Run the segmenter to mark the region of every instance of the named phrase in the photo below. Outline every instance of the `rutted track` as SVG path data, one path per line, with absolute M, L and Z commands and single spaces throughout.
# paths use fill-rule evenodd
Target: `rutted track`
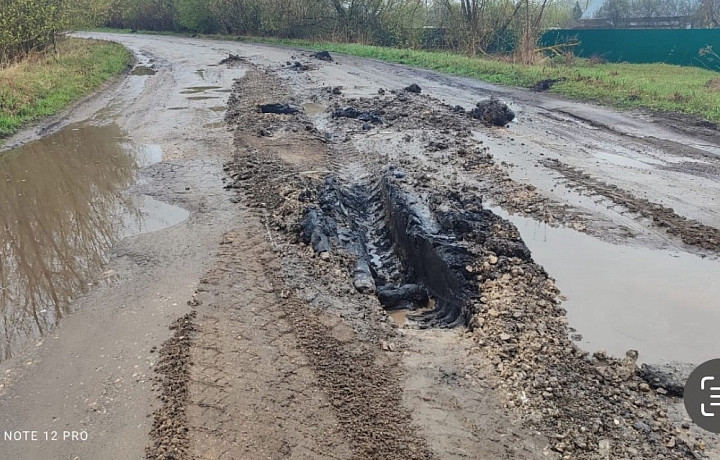
M 483 377 L 495 380 L 507 406 L 531 427 L 550 437 L 549 449 L 566 458 L 592 458 L 597 455 L 683 458 L 692 456 L 693 444 L 688 444 L 668 420 L 664 400 L 647 390 L 635 370 L 635 354 L 621 361 L 602 354 L 588 356 L 569 341 L 567 323 L 553 281 L 533 260 L 513 225 L 484 208 L 477 188 L 454 181 L 441 174 L 429 178 L 423 171 L 431 168 L 427 162 L 399 158 L 400 168 L 382 154 L 355 150 L 370 129 L 343 118 L 332 118 L 319 124 L 329 133 L 347 132 L 337 137 L 342 148 L 335 150 L 335 134 L 324 136 L 329 141 L 319 149 L 329 158 L 302 156 L 304 143 L 295 136 L 315 139 L 317 129 L 302 112 L 289 115 L 260 115 L 255 112 L 256 101 L 270 102 L 268 97 L 254 96 L 256 88 L 271 87 L 277 101 L 297 103 L 295 97 L 271 75 L 252 72 L 238 82 L 231 102 L 230 123 L 235 123 L 238 157 L 229 167 L 233 181 L 227 186 L 243 190 L 247 201 L 268 210 L 267 226 L 286 253 L 309 254 L 282 242 L 304 242 L 311 251 L 310 265 L 345 267 L 334 274 L 353 280 L 359 295 L 376 293 L 380 301 L 396 308 L 398 300 L 407 308 L 431 307 L 418 316 L 409 315 L 410 324 L 418 327 L 467 325 L 495 371 Z M 380 117 L 416 97 L 400 93 L 396 97 L 348 101 Z M 293 164 L 282 160 L 285 153 L 266 155 L 271 150 L 256 149 L 257 143 L 284 145 L 288 134 L 294 141 Z M 499 177 L 491 174 L 478 180 L 492 189 Z M 419 121 L 410 111 L 405 117 L 407 125 L 417 125 Z M 363 333 L 377 338 L 377 329 L 369 328 Z M 346 164 L 336 152 L 350 152 Z M 383 111 L 371 104 L 383 103 Z M 484 159 L 492 167 L 492 158 Z
M 60 128 L 67 120 L 115 120 L 136 144 L 163 150 L 164 161 L 143 169 L 135 190 L 189 209 L 188 222 L 119 244 L 110 260 L 118 279 L 73 302 L 74 313 L 43 344 L 3 366 L 0 407 L 6 426 L 44 430 L 49 414 L 66 429 L 89 428 L 92 441 L 82 444 L 4 444 L 0 451 L 7 458 L 105 457 L 148 458 L 354 458 L 358 459 L 633 458 L 696 458 L 710 452 L 714 439 L 687 428 L 667 409 L 678 401 L 637 376 L 635 352 L 622 359 L 582 352 L 568 337 L 569 327 L 552 275 L 535 262 L 514 225 L 492 212 L 488 204 L 556 226 L 566 226 L 608 240 L 664 248 L 679 246 L 693 230 L 720 226 L 716 202 L 718 158 L 710 126 L 696 136 L 692 126 L 680 133 L 668 129 L 662 117 L 617 112 L 470 80 L 347 57 L 330 62 L 288 49 L 175 37 L 98 34 L 127 44 L 155 74 L 134 76 L 83 106 L 51 129 Z M 605 185 L 617 202 L 643 196 L 684 220 L 675 233 L 606 202 Z M 484 126 L 477 102 L 500 108 L 489 96 L 500 96 L 510 104 L 518 120 L 506 128 Z M 577 194 L 546 161 L 559 159 L 591 194 Z M 237 77 L 225 118 L 234 135 L 234 148 L 218 120 L 222 94 Z M 687 248 L 704 256 L 718 252 L 696 240 Z M 162 375 L 153 398 L 150 374 L 151 363 Z M 169 323 L 181 326 L 167 343 Z

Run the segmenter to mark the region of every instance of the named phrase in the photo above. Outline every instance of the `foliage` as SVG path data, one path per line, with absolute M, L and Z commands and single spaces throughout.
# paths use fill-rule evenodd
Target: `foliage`
M 489 52 L 508 52 L 521 41 L 528 49 L 534 46 L 541 30 L 546 27 L 569 25 L 571 20 L 571 5 L 565 0 L 260 0 L 106 0 L 112 2 L 106 24 L 111 27 L 158 31 L 183 31 L 197 33 L 219 33 L 290 38 L 319 39 L 413 48 L 427 47 L 463 50 L 471 55 Z
M 0 65 L 6 64 L 20 58 L 34 51 L 42 50 L 49 45 L 54 44 L 59 33 L 74 27 L 81 27 L 97 25 L 106 21 L 110 6 L 110 0 L 0 0 Z
M 64 39 L 57 43 L 58 52 L 56 56 L 46 53 L 34 52 L 21 61 L 8 65 L 0 69 L 0 138 L 11 134 L 28 121 L 58 112 L 70 102 L 96 88 L 109 78 L 123 71 L 131 60 L 131 55 L 125 48 L 117 44 L 105 42 L 75 39 Z

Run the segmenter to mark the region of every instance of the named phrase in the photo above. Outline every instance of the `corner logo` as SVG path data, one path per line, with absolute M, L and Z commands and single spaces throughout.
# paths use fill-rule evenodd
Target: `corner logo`
M 708 431 L 715 433 L 720 433 L 720 359 L 713 359 L 702 364 L 693 371 L 687 381 L 684 388 L 684 403 L 687 411 L 692 420 L 699 426 Z

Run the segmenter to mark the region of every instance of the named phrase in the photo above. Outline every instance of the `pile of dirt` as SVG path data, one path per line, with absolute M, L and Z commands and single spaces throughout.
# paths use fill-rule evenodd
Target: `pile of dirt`
M 162 404 L 153 414 L 153 421 L 150 437 L 153 443 L 146 448 L 146 456 L 147 460 L 173 459 L 182 460 L 191 458 L 189 453 L 188 424 L 186 409 L 190 399 L 188 387 L 191 361 L 190 352 L 192 337 L 196 330 L 193 322 L 197 313 L 193 311 L 174 321 L 168 328 L 175 331 L 172 337 L 163 343 L 159 352 L 159 360 L 154 368 L 155 372 L 161 376 L 157 380 Z
M 615 203 L 624 207 L 629 211 L 651 220 L 655 226 L 664 229 L 667 233 L 677 236 L 686 244 L 708 250 L 720 252 L 720 229 L 706 225 L 694 220 L 679 215 L 672 209 L 645 199 L 634 196 L 628 192 L 614 185 L 608 184 L 585 173 L 581 170 L 570 166 L 555 159 L 541 160 L 542 165 L 554 170 L 561 174 L 567 179 L 569 187 L 581 190 L 606 197 Z
M 332 57 L 328 51 L 323 50 L 309 55 L 313 58 L 329 62 L 333 62 L 333 58 Z
M 239 55 L 229 54 L 227 58 L 222 59 L 219 63 L 221 65 L 226 65 L 229 67 L 234 67 L 239 65 L 244 62 L 244 58 L 240 57 Z
M 407 92 L 418 94 L 420 94 L 422 90 L 420 86 L 414 83 L 403 89 Z
M 471 116 L 476 119 L 478 119 L 489 125 L 498 126 L 505 126 L 515 118 L 514 112 L 504 103 L 495 98 L 491 98 L 477 103 L 475 108 L 470 111 Z

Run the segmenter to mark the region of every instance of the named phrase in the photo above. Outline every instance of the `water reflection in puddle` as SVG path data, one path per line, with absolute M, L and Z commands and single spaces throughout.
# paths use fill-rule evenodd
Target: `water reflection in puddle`
M 54 134 L 0 154 L 0 322 L 0 359 L 9 357 L 15 347 L 44 333 L 66 313 L 71 300 L 88 289 L 88 285 L 102 273 L 109 249 L 123 237 L 160 229 L 187 218 L 187 211 L 148 198 L 128 195 L 125 191 L 134 181 L 139 166 L 159 161 L 161 153 L 158 146 L 142 146 L 136 153 L 127 148 L 128 140 L 116 125 L 96 126 L 76 124 L 70 125 Z
M 515 224 L 532 253 L 534 260 L 545 268 L 557 281 L 558 286 L 569 299 L 562 305 L 567 309 L 569 324 L 583 336 L 581 346 L 588 351 L 603 349 L 622 358 L 627 349 L 637 349 L 640 353 L 640 360 L 646 362 L 661 362 L 674 360 L 697 363 L 720 356 L 717 332 L 720 318 L 720 261 L 702 258 L 685 252 L 676 252 L 610 244 L 570 229 L 549 227 L 532 219 L 507 214 L 501 210 L 492 207 L 493 211 Z
M 196 86 L 194 87 L 188 87 L 184 89 L 186 90 L 181 91 L 180 94 L 188 94 L 201 93 L 210 90 L 215 90 L 223 88 L 220 86 Z

